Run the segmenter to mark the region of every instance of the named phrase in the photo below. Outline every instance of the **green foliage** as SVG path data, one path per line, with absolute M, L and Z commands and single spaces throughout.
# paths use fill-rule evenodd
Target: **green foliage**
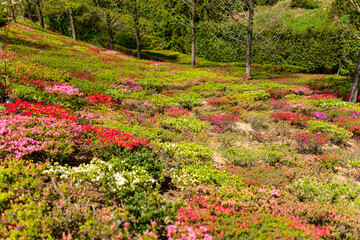
M 196 106 L 200 106 L 202 102 L 202 99 L 200 95 L 194 92 L 190 92 L 188 93 L 183 93 L 175 97 L 176 101 L 178 101 L 181 105 L 182 107 L 190 110 L 194 107 Z
M 257 166 L 263 164 L 268 164 L 273 165 L 280 161 L 280 159 L 284 157 L 289 154 L 292 150 L 288 148 L 283 145 L 269 145 L 267 146 L 260 147 L 257 149 L 251 149 L 243 147 L 232 147 L 227 149 L 222 152 L 223 156 L 227 158 L 230 164 L 237 166 L 247 167 L 248 166 Z
M 198 165 L 208 164 L 211 162 L 213 155 L 213 151 L 212 149 L 202 145 L 188 142 L 174 143 L 167 142 L 159 144 L 160 150 L 161 155 L 164 160 L 170 161 L 178 165 L 185 164 L 200 164 Z
M 321 99 L 323 100 L 319 100 L 315 101 L 315 105 L 324 109 L 329 109 L 342 107 L 346 106 L 350 106 L 354 104 L 352 103 L 343 101 L 339 99 Z
M 294 182 L 291 186 L 297 196 L 301 201 L 318 202 L 327 203 L 329 202 L 333 204 L 340 203 L 345 204 L 349 204 L 353 203 L 359 206 L 360 202 L 359 195 L 360 191 L 360 187 L 351 185 L 350 183 L 341 182 L 338 180 L 320 181 L 313 177 L 304 177 Z
M 323 121 L 312 120 L 308 121 L 308 129 L 313 132 L 321 132 L 332 138 L 332 139 L 335 143 L 339 144 L 343 143 L 348 140 L 353 136 L 353 133 L 343 128 L 338 127 L 332 124 L 324 122 L 324 121 Z
M 146 90 L 153 90 L 159 93 L 165 89 L 166 89 L 167 85 L 163 80 L 156 78 L 142 78 L 137 80 L 136 80 L 141 87 Z
M 291 7 L 296 8 L 301 8 L 312 9 L 319 8 L 319 4 L 318 4 L 317 0 L 292 0 L 291 3 Z
M 163 122 L 163 126 L 169 128 L 173 129 L 180 133 L 181 132 L 186 131 L 198 133 L 204 130 L 209 125 L 206 121 L 201 121 L 192 116 L 181 116 L 183 117 L 175 118 L 171 118 L 167 119 Z

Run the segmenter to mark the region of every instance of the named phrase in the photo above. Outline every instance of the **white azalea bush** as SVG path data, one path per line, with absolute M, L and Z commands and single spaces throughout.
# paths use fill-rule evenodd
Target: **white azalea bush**
M 52 177 L 58 177 L 62 179 L 66 179 L 70 181 L 81 181 L 79 182 L 88 181 L 97 185 L 101 185 L 106 188 L 113 192 L 126 191 L 135 191 L 136 187 L 143 187 L 145 188 L 154 184 L 155 180 L 145 169 L 139 166 L 134 166 L 132 169 L 119 171 L 115 165 L 110 162 L 106 162 L 95 158 L 88 164 L 82 164 L 78 167 L 60 166 L 57 162 L 52 165 L 49 164 L 47 170 L 42 172 Z

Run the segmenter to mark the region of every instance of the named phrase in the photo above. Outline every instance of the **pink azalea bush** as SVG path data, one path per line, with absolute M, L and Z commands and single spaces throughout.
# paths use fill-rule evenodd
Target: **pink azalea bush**
M 57 157 L 64 157 L 73 152 L 76 146 L 82 143 L 83 136 L 81 126 L 75 123 L 62 119 L 62 120 L 45 117 L 25 116 L 17 115 L 1 116 L 0 119 L 0 158 L 15 158 L 19 159 L 31 154 L 39 153 L 49 159 Z
M 79 91 L 79 89 L 66 83 L 66 84 L 50 86 L 46 86 L 44 90 L 50 93 L 62 93 L 68 95 L 72 95 L 83 96 L 84 94 Z

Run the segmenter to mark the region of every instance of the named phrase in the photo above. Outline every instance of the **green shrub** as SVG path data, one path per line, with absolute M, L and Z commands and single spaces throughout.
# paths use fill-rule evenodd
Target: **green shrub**
M 190 110 L 194 107 L 196 106 L 200 106 L 202 102 L 202 99 L 200 95 L 194 92 L 190 92 L 188 93 L 183 93 L 175 97 L 176 101 L 178 101 L 181 105 L 182 107 Z
M 291 186 L 291 188 L 300 201 L 313 202 L 319 202 L 326 203 L 330 202 L 332 204 L 336 203 L 349 204 L 352 202 L 359 206 L 360 202 L 359 193 L 360 195 L 360 187 L 352 185 L 348 183 L 341 182 L 335 179 L 327 181 L 320 181 L 314 177 L 308 176 L 310 177 L 304 177 L 294 182 Z
M 333 141 L 338 144 L 343 143 L 344 143 L 344 141 L 350 140 L 353 135 L 353 133 L 346 130 L 346 129 L 338 127 L 329 123 L 324 122 L 324 121 L 311 120 L 309 121 L 308 122 L 308 129 L 313 132 L 321 132 L 332 138 L 332 142 Z
M 223 156 L 228 159 L 229 163 L 234 165 L 243 167 L 252 166 L 257 166 L 263 164 L 275 165 L 282 158 L 289 154 L 292 150 L 288 148 L 283 145 L 270 145 L 261 147 L 257 149 L 250 149 L 243 147 L 232 147 L 227 149 L 222 152 Z
M 319 8 L 319 3 L 315 0 L 292 0 L 291 3 L 291 7 L 294 8 L 299 8 L 312 9 Z
M 201 121 L 192 116 L 181 116 L 183 117 L 175 118 L 171 118 L 167 119 L 163 122 L 163 126 L 166 127 L 176 130 L 178 132 L 186 131 L 198 133 L 204 130 L 209 125 L 206 121 Z
M 201 165 L 204 164 L 208 164 L 211 162 L 213 155 L 213 150 L 205 146 L 199 144 L 187 142 L 175 143 L 166 142 L 166 143 L 159 143 L 160 150 L 160 154 L 163 158 L 165 160 L 172 162 L 177 165 L 188 164 L 197 164 Z
M 354 104 L 352 103 L 343 101 L 339 99 L 321 99 L 323 100 L 319 100 L 315 101 L 315 105 L 324 109 L 330 109 L 340 107 L 349 106 Z
M 167 85 L 164 80 L 156 78 L 143 78 L 141 79 L 137 79 L 136 81 L 143 89 L 148 90 L 154 90 L 159 93 L 166 89 Z

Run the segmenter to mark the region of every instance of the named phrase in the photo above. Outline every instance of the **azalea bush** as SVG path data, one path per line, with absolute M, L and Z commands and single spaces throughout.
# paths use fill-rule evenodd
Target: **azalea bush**
M 311 118 L 303 114 L 298 113 L 286 112 L 275 112 L 270 114 L 275 118 L 273 119 L 277 122 L 282 120 L 298 126 L 303 127 L 307 125 L 307 121 L 311 119 Z
M 321 152 L 321 149 L 324 144 L 328 143 L 331 138 L 331 137 L 327 136 L 323 133 L 302 132 L 289 136 L 298 142 L 297 143 L 297 148 L 300 153 L 316 153 L 314 154 Z
M 234 114 L 221 114 L 217 115 L 216 114 L 212 115 L 205 115 L 201 117 L 202 119 L 207 121 L 211 124 L 213 125 L 212 131 L 215 132 L 223 132 L 227 130 L 231 129 L 231 127 L 234 123 L 235 122 L 240 120 L 239 116 Z
M 61 120 L 45 117 L 24 116 L 18 115 L 0 116 L 0 154 L 1 158 L 26 158 L 30 159 L 34 158 L 39 160 L 50 159 L 56 159 L 60 160 L 65 158 L 75 151 L 75 150 L 80 144 L 84 143 L 84 137 L 81 126 L 75 123 L 70 122 L 66 120 Z
M 44 116 L 53 118 L 58 119 L 66 119 L 72 121 L 73 121 L 77 120 L 76 116 L 73 114 L 71 110 L 62 107 L 58 105 L 45 104 L 40 102 L 32 102 L 34 103 L 26 102 L 21 100 L 17 100 L 13 103 L 8 104 L 6 103 L 4 104 L 7 109 L 7 110 L 2 113 L 5 114 L 12 114 L 10 113 L 16 114 L 20 113 L 21 115 L 26 116 Z
M 100 127 L 88 125 L 84 125 L 82 126 L 87 136 L 87 142 L 89 143 L 93 142 L 95 148 L 99 155 L 105 157 L 109 157 L 113 154 L 116 154 L 119 150 L 120 152 L 124 149 L 130 149 L 135 150 L 140 149 L 147 146 L 148 142 L 142 138 L 138 138 L 129 134 L 123 132 L 117 129 L 113 129 L 104 127 Z

